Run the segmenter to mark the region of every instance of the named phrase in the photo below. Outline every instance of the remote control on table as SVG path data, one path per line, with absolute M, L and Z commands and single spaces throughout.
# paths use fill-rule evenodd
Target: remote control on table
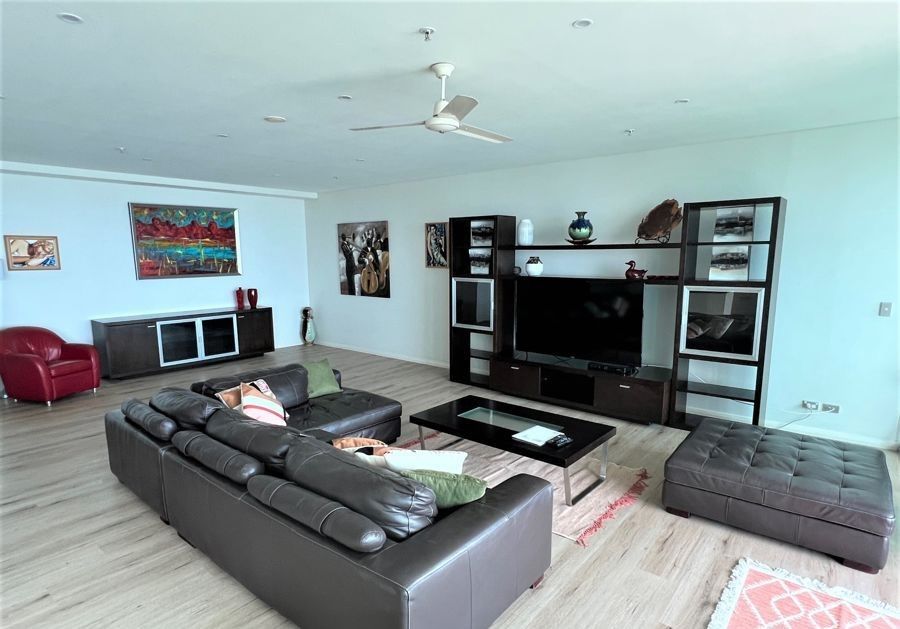
M 573 439 L 563 434 L 560 434 L 553 438 L 548 441 L 547 444 L 555 448 L 561 448 L 573 442 Z

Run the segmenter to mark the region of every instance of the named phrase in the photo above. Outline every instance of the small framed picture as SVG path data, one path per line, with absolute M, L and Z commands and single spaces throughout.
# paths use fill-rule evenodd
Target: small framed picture
M 472 220 L 471 227 L 470 245 L 473 247 L 491 247 L 493 244 L 494 226 L 494 222 L 490 220 Z
M 752 241 L 754 237 L 755 206 L 749 206 L 716 208 L 716 215 L 714 229 L 713 241 L 725 243 L 732 242 Z
M 709 280 L 726 281 L 747 281 L 749 278 L 750 246 L 744 245 L 742 246 L 715 246 L 711 248 L 709 275 Z
M 475 275 L 491 275 L 492 249 L 469 249 L 470 274 Z
M 61 270 L 58 240 L 57 236 L 32 236 L 4 235 L 4 240 L 7 259 L 7 266 L 9 271 L 26 270 Z
M 447 245 L 447 235 L 448 223 L 445 222 L 425 223 L 425 252 L 426 268 L 445 269 L 449 267 Z

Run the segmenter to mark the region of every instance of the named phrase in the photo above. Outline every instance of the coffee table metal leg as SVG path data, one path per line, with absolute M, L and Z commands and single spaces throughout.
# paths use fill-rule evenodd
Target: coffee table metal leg
M 607 474 L 608 452 L 608 442 L 604 442 L 599 448 L 600 452 L 600 468 L 598 478 L 586 488 L 573 498 L 572 495 L 569 468 L 563 468 L 565 500 L 567 506 L 572 506 L 578 502 L 590 492 L 605 481 Z
M 420 449 L 425 450 L 426 448 L 424 433 L 422 426 L 420 426 L 422 425 L 418 426 L 418 430 L 420 445 Z M 605 462 L 604 464 L 604 471 L 605 469 Z

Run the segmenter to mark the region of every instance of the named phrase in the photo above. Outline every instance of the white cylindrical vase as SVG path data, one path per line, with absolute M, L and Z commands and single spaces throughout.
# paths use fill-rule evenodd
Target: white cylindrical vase
M 534 227 L 532 221 L 529 219 L 523 219 L 518 223 L 517 234 L 517 241 L 519 246 L 529 246 L 533 244 L 534 236 Z

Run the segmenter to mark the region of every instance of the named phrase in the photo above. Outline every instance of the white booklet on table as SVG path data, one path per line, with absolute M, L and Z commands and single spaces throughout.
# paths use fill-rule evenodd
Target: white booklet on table
M 511 438 L 537 446 L 541 446 L 551 439 L 563 433 L 541 426 L 534 426 L 511 436 Z

